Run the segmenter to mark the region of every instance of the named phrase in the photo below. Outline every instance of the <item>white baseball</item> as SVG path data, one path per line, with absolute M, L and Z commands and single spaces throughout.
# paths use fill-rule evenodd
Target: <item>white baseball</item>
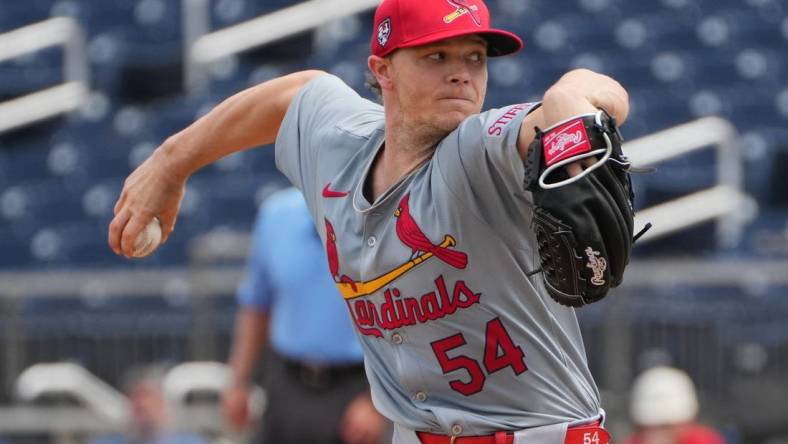
M 151 221 L 137 237 L 134 244 L 134 250 L 132 254 L 135 257 L 143 257 L 148 255 L 154 251 L 159 246 L 162 236 L 162 231 L 159 219 L 154 217 Z

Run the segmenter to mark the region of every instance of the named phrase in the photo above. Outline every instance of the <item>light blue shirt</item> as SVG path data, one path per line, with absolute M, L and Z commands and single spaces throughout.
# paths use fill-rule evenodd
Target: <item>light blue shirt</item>
M 271 195 L 259 210 L 245 276 L 237 292 L 238 305 L 261 312 L 270 312 L 270 345 L 280 354 L 292 359 L 321 363 L 344 364 L 363 361 L 362 350 L 357 340 L 345 303 L 330 274 L 324 247 L 317 234 L 303 197 L 296 188 L 289 188 Z

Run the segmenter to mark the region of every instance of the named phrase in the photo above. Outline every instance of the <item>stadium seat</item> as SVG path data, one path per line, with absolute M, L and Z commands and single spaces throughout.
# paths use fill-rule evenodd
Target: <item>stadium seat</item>
M 5 2 L 0 10 L 0 33 L 5 32 L 43 20 L 47 19 L 49 10 L 47 2 L 36 0 L 35 1 L 15 2 Z
M 34 92 L 41 89 L 54 86 L 64 81 L 62 65 L 63 56 L 61 48 L 51 48 L 25 55 L 6 61 L 0 62 L 0 101 L 17 97 Z

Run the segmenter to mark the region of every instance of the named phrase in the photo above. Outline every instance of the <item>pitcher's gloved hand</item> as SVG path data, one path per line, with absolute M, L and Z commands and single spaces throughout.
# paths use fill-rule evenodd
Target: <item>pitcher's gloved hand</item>
M 543 131 L 538 128 L 525 165 L 525 187 L 532 192 L 535 208 L 532 223 L 538 242 L 538 251 L 547 289 L 552 298 L 562 305 L 577 307 L 603 299 L 609 289 L 621 284 L 633 243 L 634 212 L 632 207 L 633 193 L 629 173 L 630 163 L 621 150 L 622 140 L 614 119 L 601 110 L 593 114 L 576 116 Z M 590 157 L 597 160 L 579 175 L 570 178 L 564 166 Z

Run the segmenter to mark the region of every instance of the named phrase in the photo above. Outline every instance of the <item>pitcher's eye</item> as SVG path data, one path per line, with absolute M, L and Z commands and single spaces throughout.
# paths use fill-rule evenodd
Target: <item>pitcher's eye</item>
M 435 53 L 429 54 L 427 57 L 431 59 L 431 60 L 440 61 L 445 59 L 445 55 L 441 52 L 437 52 Z

